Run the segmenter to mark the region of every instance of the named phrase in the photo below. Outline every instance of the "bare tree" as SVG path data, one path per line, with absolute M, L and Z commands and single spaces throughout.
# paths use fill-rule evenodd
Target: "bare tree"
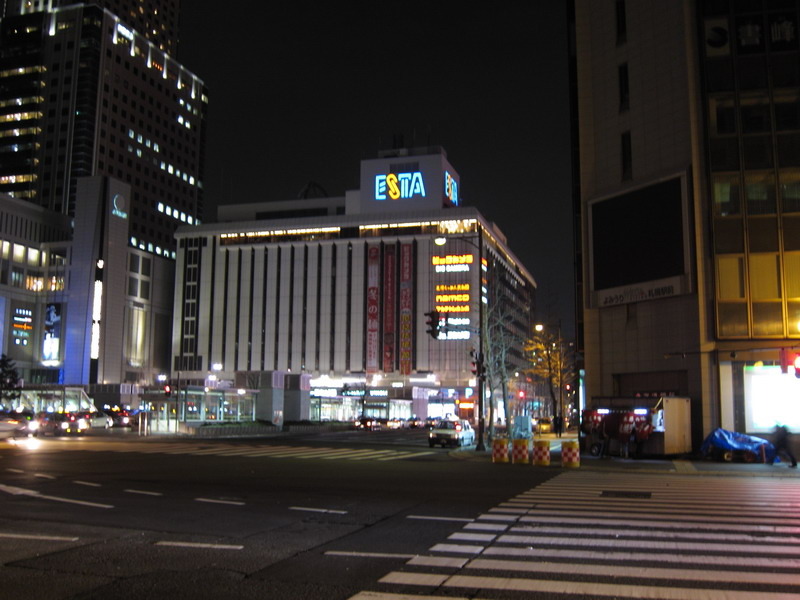
M 8 404 L 7 408 L 10 408 L 12 403 L 20 397 L 21 391 L 18 372 L 14 361 L 5 354 L 0 355 L 0 404 L 4 405 Z
M 495 437 L 495 425 L 498 415 L 504 422 L 508 423 L 507 404 L 510 377 L 512 373 L 520 368 L 520 362 L 525 341 L 524 336 L 521 332 L 525 330 L 519 310 L 503 293 L 499 286 L 495 286 L 484 313 L 484 323 L 483 350 L 486 379 L 491 395 L 489 403 L 489 441 Z M 498 401 L 498 397 L 503 399 L 502 408 Z
M 551 413 L 563 417 L 563 400 L 567 384 L 572 385 L 576 378 L 576 364 L 574 352 L 571 344 L 567 343 L 561 338 L 560 331 L 556 333 L 544 329 L 534 332 L 533 336 L 526 344 L 525 348 L 529 364 L 526 370 L 538 380 L 544 383 L 549 392 Z

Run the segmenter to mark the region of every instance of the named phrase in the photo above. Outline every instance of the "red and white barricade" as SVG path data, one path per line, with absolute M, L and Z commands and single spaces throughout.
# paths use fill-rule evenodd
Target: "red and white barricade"
M 533 457 L 533 464 L 536 466 L 550 466 L 550 442 L 547 440 L 534 440 Z
M 580 458 L 579 441 L 563 441 L 561 445 L 561 461 L 562 467 L 571 468 L 575 468 L 580 466 Z
M 492 439 L 492 462 L 497 463 L 509 463 L 509 442 L 508 438 L 500 437 Z
M 530 439 L 514 439 L 512 442 L 512 462 L 515 464 L 530 464 Z

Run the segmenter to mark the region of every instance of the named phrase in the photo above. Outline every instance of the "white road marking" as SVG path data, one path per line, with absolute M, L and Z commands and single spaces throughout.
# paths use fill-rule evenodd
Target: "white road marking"
M 382 583 L 387 583 L 443 587 L 544 593 L 584 595 L 595 598 L 602 596 L 608 596 L 614 598 L 633 598 L 640 599 L 657 598 L 661 600 L 696 600 L 700 598 L 704 600 L 752 600 L 754 593 L 750 591 L 742 591 L 684 588 L 675 588 L 637 585 L 611 584 L 557 580 L 539 580 L 497 577 L 483 577 L 456 575 L 451 577 L 394 572 L 378 580 Z M 760 600 L 796 600 L 796 594 L 786 593 L 774 593 L 759 591 L 757 595 Z
M 44 495 L 37 491 L 12 486 L 8 486 L 0 484 L 0 491 L 14 495 L 20 495 L 32 497 L 40 499 L 80 505 L 97 508 L 101 508 L 108 509 L 115 507 L 111 505 L 83 501 L 60 497 Z
M 424 595 L 426 596 L 389 593 L 366 591 L 362 591 L 357 594 L 349 598 L 348 600 L 469 600 L 465 597 L 445 596 L 436 596 Z
M 132 489 L 124 489 L 123 492 L 127 493 L 143 495 L 152 496 L 163 496 L 163 493 L 144 490 Z
M 229 505 L 244 506 L 246 502 L 215 499 L 205 498 L 195 498 L 195 501 L 207 503 L 222 504 Z
M 356 557 L 373 558 L 382 558 L 405 559 L 413 559 L 416 555 L 411 554 L 389 553 L 359 552 L 351 551 L 327 551 L 323 554 L 334 556 Z
M 469 523 L 463 528 L 469 530 L 494 531 L 498 531 L 500 532 L 508 530 L 508 525 L 486 523 Z M 523 528 L 513 528 L 510 530 L 515 531 L 518 529 L 525 529 Z M 591 532 L 596 534 L 596 529 Z
M 74 484 L 86 486 L 91 487 L 102 487 L 101 484 L 97 483 L 80 480 L 74 480 L 73 482 Z
M 413 566 L 433 567 L 456 568 L 463 568 L 464 566 L 470 559 L 466 558 L 427 556 L 416 556 L 407 562 L 407 564 Z
M 798 585 L 800 578 L 795 574 L 767 572 L 719 570 L 715 571 L 683 568 L 657 568 L 637 566 L 594 565 L 585 563 L 581 565 L 581 574 L 599 576 L 692 581 L 728 581 L 734 583 L 762 584 L 767 585 Z M 476 558 L 467 563 L 466 568 L 473 569 L 573 575 L 575 571 L 574 564 L 561 563 L 529 562 Z
M 473 519 L 469 518 L 443 517 L 436 516 L 414 515 L 409 515 L 405 518 L 410 519 L 424 520 L 447 521 L 464 522 L 469 523 L 473 522 Z
M 379 461 L 383 461 L 398 460 L 434 454 L 434 452 L 428 451 L 421 452 L 415 452 L 399 453 L 395 456 L 388 457 L 377 459 Z
M 40 541 L 55 541 L 72 542 L 77 541 L 81 538 L 76 537 L 54 536 L 45 535 L 27 534 L 0 533 L 0 538 L 21 539 Z
M 45 479 L 52 480 L 56 479 L 56 477 L 48 474 L 38 473 L 34 473 L 34 477 Z
M 484 551 L 484 546 L 461 544 L 436 544 L 429 550 L 436 552 L 445 552 L 461 554 L 479 554 Z
M 176 542 L 163 541 L 157 541 L 154 545 L 165 546 L 192 548 L 206 549 L 229 550 L 242 550 L 245 546 L 239 545 L 213 544 L 209 543 Z
M 290 505 L 289 510 L 301 511 L 321 513 L 336 514 L 347 514 L 347 511 L 341 510 L 329 509 L 309 507 L 291 506 Z
M 447 537 L 451 540 L 491 543 L 498 536 L 491 534 L 484 534 L 472 533 L 456 532 Z M 504 538 L 508 536 L 500 536 Z M 497 541 L 505 541 L 500 539 Z
M 6 471 L 14 473 L 21 474 L 25 472 L 24 470 L 13 468 L 7 468 Z

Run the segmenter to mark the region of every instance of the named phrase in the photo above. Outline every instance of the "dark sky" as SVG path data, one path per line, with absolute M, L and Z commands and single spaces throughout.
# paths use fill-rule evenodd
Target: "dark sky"
M 221 10 L 218 0 L 183 1 L 179 60 L 205 82 L 210 94 L 205 183 L 208 222 L 220 203 L 294 199 L 310 180 L 317 183 L 331 196 L 342 196 L 348 189 L 359 189 L 359 162 L 391 147 L 395 136 L 402 135 L 406 146 L 442 145 L 461 179 L 463 203 L 475 206 L 506 234 L 511 247 L 539 284 L 539 318 L 554 324 L 560 319 L 566 334 L 574 329 L 573 266 L 569 146 L 566 3 L 561 0 L 538 0 L 534 2 L 289 2 L 277 4 L 246 0 L 235 3 L 235 10 Z

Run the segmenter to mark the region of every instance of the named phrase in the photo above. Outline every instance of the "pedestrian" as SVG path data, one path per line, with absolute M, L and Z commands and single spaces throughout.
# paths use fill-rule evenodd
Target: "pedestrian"
M 562 435 L 563 423 L 561 415 L 556 415 L 553 419 L 553 426 L 556 434 L 559 439 Z
M 783 425 L 776 425 L 774 433 L 774 439 L 773 443 L 776 451 L 776 457 L 782 453 L 792 461 L 790 467 L 795 468 L 797 467 L 797 461 L 791 450 L 791 446 L 790 433 L 787 427 Z

